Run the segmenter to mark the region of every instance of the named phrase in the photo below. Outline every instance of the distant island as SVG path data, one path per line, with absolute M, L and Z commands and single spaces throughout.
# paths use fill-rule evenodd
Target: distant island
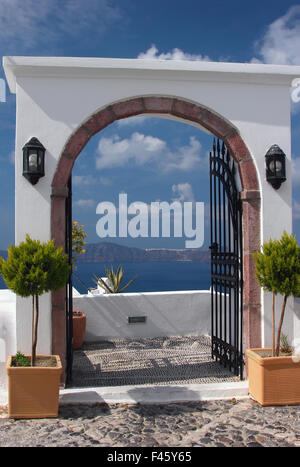
M 146 249 L 124 246 L 118 244 L 107 242 L 99 242 L 101 243 L 89 244 L 86 245 L 86 252 L 78 258 L 78 262 L 176 262 L 180 261 L 189 262 L 193 262 L 210 263 L 210 249 Z
M 183 262 L 191 262 L 210 263 L 210 249 L 146 249 L 124 246 L 118 244 L 107 242 L 100 242 L 98 243 L 91 243 L 86 245 L 84 254 L 78 257 L 78 262 L 85 263 L 90 262 L 94 263 L 117 262 Z M 0 250 L 0 256 L 7 259 L 7 251 Z

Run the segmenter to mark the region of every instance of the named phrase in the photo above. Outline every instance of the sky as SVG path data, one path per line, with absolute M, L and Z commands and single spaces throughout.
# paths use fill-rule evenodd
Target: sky
M 286 0 L 254 0 L 250 2 L 213 0 L 209 2 L 197 0 L 55 0 L 0 0 L 0 55 L 103 57 L 154 59 L 166 59 L 247 62 L 300 65 L 300 2 Z M 208 218 L 209 196 L 208 156 L 212 143 L 212 137 L 189 125 L 164 119 L 140 117 L 117 121 L 93 137 L 77 159 L 73 171 L 73 219 L 84 225 L 90 243 L 101 241 L 95 229 L 100 216 L 96 212 L 97 204 L 104 201 L 112 202 L 118 207 L 119 193 L 127 194 L 128 202 L 182 201 L 203 202 L 205 207 L 205 224 L 204 247 L 209 244 L 209 223 Z M 14 243 L 14 149 L 15 127 L 15 98 L 6 86 L 6 102 L 0 101 L 0 249 L 6 249 L 10 243 Z M 300 238 L 300 102 L 291 104 L 293 174 L 293 229 L 299 242 Z M 184 248 L 186 238 L 130 238 L 108 238 L 116 243 L 146 248 Z M 0 78 L 4 78 L 4 71 L 0 67 Z

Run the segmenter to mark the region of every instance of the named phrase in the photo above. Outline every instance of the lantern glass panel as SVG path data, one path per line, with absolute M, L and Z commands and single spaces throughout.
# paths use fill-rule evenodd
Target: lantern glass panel
M 40 163 L 39 162 L 39 158 L 38 151 L 34 149 L 30 149 L 32 150 L 29 150 L 28 161 L 28 168 L 30 172 L 38 172 L 39 170 Z
M 277 159 L 273 160 L 272 160 L 269 165 L 269 168 L 271 172 L 277 175 L 281 173 L 282 169 L 282 162 L 279 160 L 275 160 Z

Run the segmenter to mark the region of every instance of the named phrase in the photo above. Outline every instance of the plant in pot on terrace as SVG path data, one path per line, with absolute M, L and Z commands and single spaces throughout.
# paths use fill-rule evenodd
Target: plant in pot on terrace
M 261 287 L 266 291 L 272 293 L 272 349 L 247 349 L 248 358 L 249 392 L 263 405 L 300 403 L 300 367 L 292 356 L 287 356 L 285 352 L 280 352 L 280 343 L 282 336 L 282 330 L 288 298 L 292 296 L 300 296 L 300 249 L 294 236 L 284 232 L 280 240 L 272 239 L 264 243 L 261 251 L 254 253 L 256 276 Z M 276 298 L 278 294 L 283 296 L 279 321 L 276 334 Z
M 129 287 L 136 278 L 131 279 L 127 284 L 123 285 L 122 284 L 124 276 L 124 271 L 121 265 L 119 265 L 115 273 L 113 266 L 109 269 L 106 265 L 105 268 L 107 279 L 107 283 L 102 277 L 95 276 L 95 283 L 105 290 L 105 292 L 109 294 L 122 293 Z
M 283 354 L 291 355 L 292 354 L 294 350 L 292 346 L 290 344 L 288 338 L 288 336 L 283 333 L 281 333 L 281 337 L 280 339 L 281 345 L 280 350 L 282 353 Z
M 70 272 L 70 268 L 67 257 L 61 248 L 57 248 L 52 240 L 45 243 L 32 239 L 26 234 L 26 239 L 17 246 L 9 245 L 7 261 L 0 257 L 0 272 L 9 289 L 19 296 L 32 298 L 32 325 L 31 356 L 23 356 L 19 351 L 16 357 L 10 356 L 7 365 L 7 371 L 9 378 L 9 412 L 13 418 L 26 417 L 55 416 L 58 406 L 58 395 L 60 375 L 62 370 L 59 356 L 37 356 L 36 352 L 37 346 L 39 316 L 40 312 L 39 297 L 47 292 L 60 290 L 67 282 Z M 55 377 L 55 394 L 51 395 L 47 391 L 48 403 L 38 401 L 38 397 L 35 392 L 30 397 L 30 379 L 34 380 L 34 389 L 38 390 L 38 385 L 45 389 L 47 368 Z M 25 364 L 31 362 L 27 367 L 11 366 L 17 358 Z M 43 406 L 48 408 L 47 414 L 35 412 L 35 408 L 39 409 Z M 16 375 L 18 390 L 14 386 L 13 379 Z M 22 391 L 27 398 L 27 402 L 23 403 L 22 399 Z M 49 404 L 53 400 L 55 409 L 49 408 Z M 23 382 L 20 376 L 24 374 L 27 380 Z M 15 395 L 21 398 L 16 401 L 12 400 Z M 41 380 L 37 380 L 37 375 L 41 375 Z
M 72 264 L 73 270 L 77 270 L 76 261 L 77 261 L 77 257 L 85 253 L 86 242 L 85 241 L 88 235 L 84 232 L 84 225 L 79 225 L 78 221 L 73 221 L 72 224 Z

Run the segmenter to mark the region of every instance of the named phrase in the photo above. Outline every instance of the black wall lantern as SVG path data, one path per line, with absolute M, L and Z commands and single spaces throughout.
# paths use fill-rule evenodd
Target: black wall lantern
M 37 183 L 39 179 L 45 175 L 45 149 L 43 145 L 39 141 L 37 138 L 33 137 L 30 141 L 25 144 L 23 148 L 23 175 L 33 186 Z
M 273 186 L 273 188 L 277 190 L 286 179 L 286 157 L 284 153 L 278 145 L 274 144 L 268 151 L 265 156 L 266 166 L 266 178 L 269 183 Z

